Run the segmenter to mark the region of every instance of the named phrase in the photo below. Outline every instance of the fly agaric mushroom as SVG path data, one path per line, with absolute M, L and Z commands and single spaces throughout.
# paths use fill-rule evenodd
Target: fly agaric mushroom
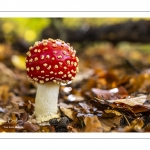
M 50 119 L 55 118 L 59 118 L 58 107 L 57 107 L 59 88 L 61 83 L 66 84 L 72 80 L 73 80 L 79 70 L 78 68 L 78 64 L 79 60 L 76 56 L 76 51 L 70 45 L 70 44 L 58 39 L 56 41 L 50 38 L 45 40 L 35 42 L 34 46 L 30 47 L 26 57 L 26 66 L 27 76 L 30 80 L 38 83 L 37 86 L 37 90 L 35 100 L 35 112 L 34 112 L 37 122 L 39 123 L 47 121 Z

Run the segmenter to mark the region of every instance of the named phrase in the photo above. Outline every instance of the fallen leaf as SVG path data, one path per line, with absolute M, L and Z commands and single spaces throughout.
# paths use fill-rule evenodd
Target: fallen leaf
M 147 96 L 146 95 L 142 95 L 142 96 L 132 98 L 120 99 L 113 100 L 109 100 L 109 102 L 113 103 L 114 101 L 115 103 L 119 102 L 129 105 L 129 106 L 142 105 L 144 104 L 147 98 Z
M 85 127 L 84 132 L 102 132 L 103 131 L 101 123 L 98 118 L 97 116 L 88 117 L 90 116 L 86 117 L 85 116 L 84 123 L 85 123 Z
M 0 88 L 0 103 L 2 103 L 4 105 L 8 103 L 9 99 L 9 93 L 10 87 L 7 85 L 1 85 Z
M 36 132 L 40 129 L 38 125 L 30 123 L 31 122 L 25 122 L 24 125 L 24 129 L 28 131 L 29 132 Z
M 124 127 L 123 131 L 124 129 L 124 132 L 129 132 L 138 131 L 142 131 L 142 127 L 144 126 L 144 123 L 142 119 L 138 119 L 138 118 L 134 120 L 133 120 L 129 126 Z
M 74 111 L 71 109 L 66 108 L 61 106 L 60 109 L 66 116 L 73 120 L 74 120 L 75 116 L 74 115 Z
M 18 115 L 19 116 L 23 113 L 24 113 L 25 110 L 23 109 L 13 108 L 9 110 L 3 117 L 3 119 L 7 121 L 10 117 L 11 119 L 11 116 L 13 113 Z
M 91 89 L 93 94 L 97 97 L 103 99 L 108 100 L 115 99 L 127 96 L 128 94 L 128 93 L 125 88 L 121 87 L 117 88 L 115 88 L 108 90 L 101 90 L 103 89 L 93 88 Z
M 149 122 L 143 130 L 145 131 L 143 132 L 150 132 L 150 124 Z
M 87 80 L 86 81 L 84 84 L 83 83 L 81 88 L 82 92 L 83 92 L 91 90 L 91 88 L 95 87 L 96 85 L 96 79 L 92 77 L 91 78 L 87 78 L 89 79 Z
M 116 115 L 112 117 L 106 117 L 106 114 L 105 117 L 99 117 L 99 119 L 101 123 L 103 130 L 103 132 L 108 132 L 115 128 L 118 128 L 120 125 L 120 121 L 122 117 L 123 116 L 116 116 Z
M 99 110 L 103 110 L 108 108 L 111 107 L 111 103 L 108 102 L 110 101 L 104 100 L 99 99 L 95 97 L 94 98 L 90 100 L 90 102 L 93 106 L 94 104 L 94 108 L 95 107 Z
M 0 125 L 3 125 L 6 121 L 1 118 L 0 119 Z
M 67 104 L 63 102 L 59 102 L 61 103 L 58 103 L 58 106 L 66 108 L 70 109 L 68 108 L 72 108 L 75 107 L 71 104 Z
M 55 132 L 55 130 L 54 126 L 40 126 L 40 131 L 43 132 Z
M 0 77 L 1 81 L 0 79 L 0 85 L 6 85 L 10 87 L 10 88 L 14 88 L 12 87 L 16 86 L 17 82 L 16 80 L 16 76 L 14 72 L 13 73 L 12 69 L 9 68 L 4 64 L 0 62 Z
M 129 93 L 133 93 L 137 91 L 139 90 L 137 89 L 141 89 L 140 88 L 143 84 L 145 80 L 146 79 L 144 74 L 139 74 L 138 76 L 130 75 L 126 75 L 123 77 L 122 78 L 118 83 L 118 87 L 119 86 L 123 85 L 127 90 Z
M 150 107 L 148 107 L 144 105 L 134 105 L 136 106 L 132 106 L 131 108 L 134 113 L 139 113 L 146 112 L 150 112 Z
M 67 126 L 68 132 L 77 132 L 79 131 L 75 128 L 69 125 Z
M 112 110 L 108 109 L 103 111 L 106 113 L 110 113 L 114 114 L 118 116 L 122 116 L 123 115 L 119 112 L 115 110 Z

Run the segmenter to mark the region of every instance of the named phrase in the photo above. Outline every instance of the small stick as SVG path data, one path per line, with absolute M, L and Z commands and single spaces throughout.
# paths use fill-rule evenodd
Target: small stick
M 130 126 L 130 124 L 126 116 L 123 114 L 123 116 L 125 119 L 128 125 Z

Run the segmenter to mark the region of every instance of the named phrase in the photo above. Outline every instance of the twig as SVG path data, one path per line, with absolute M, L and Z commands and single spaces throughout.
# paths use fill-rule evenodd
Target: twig
M 126 116 L 123 114 L 123 116 L 125 119 L 128 125 L 130 126 L 130 124 Z

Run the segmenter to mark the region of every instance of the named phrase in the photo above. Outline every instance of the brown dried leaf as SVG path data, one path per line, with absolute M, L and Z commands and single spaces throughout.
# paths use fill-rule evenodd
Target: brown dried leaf
M 118 109 L 122 111 L 127 112 L 133 113 L 134 116 L 137 112 L 138 113 L 146 112 L 150 111 L 150 107 L 148 107 L 144 105 L 140 105 L 130 106 L 126 104 L 122 103 L 118 103 L 120 102 L 116 103 L 115 102 L 110 105 L 113 109 Z
M 41 132 L 55 132 L 55 130 L 54 126 L 41 126 L 40 129 Z
M 130 132 L 137 131 L 139 131 L 137 132 L 142 131 L 142 127 L 144 126 L 144 123 L 142 119 L 136 119 L 132 121 L 130 125 L 131 126 L 128 126 L 124 127 L 124 132 Z
M 123 115 L 119 112 L 115 110 L 112 110 L 108 109 L 103 111 L 105 111 L 105 113 L 111 113 L 117 115 L 115 116 L 119 116 Z
M 29 100 L 22 103 L 19 103 L 19 108 L 21 108 L 25 110 L 29 115 L 32 115 L 34 112 L 34 103 L 30 103 L 32 102 Z
M 132 107 L 131 108 L 134 113 L 139 113 L 146 112 L 150 111 L 150 107 L 149 107 L 142 105 L 136 105 Z
M 130 106 L 141 105 L 143 105 L 145 103 L 147 96 L 146 95 L 142 95 L 142 96 L 131 98 L 123 99 L 109 100 L 109 102 L 114 103 L 112 102 L 118 103 L 118 102 L 126 104 Z
M 118 86 L 123 85 L 124 85 L 124 86 L 127 90 L 129 93 L 133 93 L 138 91 L 139 88 L 140 90 L 140 88 L 143 84 L 146 79 L 145 75 L 143 74 L 141 74 L 137 76 L 132 76 L 134 75 L 130 76 L 126 75 L 118 82 Z
M 20 115 L 20 114 L 24 113 L 25 110 L 23 109 L 13 108 L 9 110 L 3 117 L 3 118 L 6 122 L 10 117 L 11 119 L 11 116 L 13 113 L 18 115 L 19 117 Z
M 128 94 L 128 93 L 125 88 L 121 87 L 117 88 L 115 88 L 108 90 L 101 90 L 103 89 L 93 88 L 91 89 L 93 94 L 97 96 L 96 97 L 107 100 L 116 99 L 127 96 Z
M 49 132 L 55 132 L 55 128 L 56 127 L 52 126 L 47 127 L 49 128 Z
M 96 86 L 96 79 L 94 78 L 90 78 L 87 80 L 86 81 L 84 84 L 83 83 L 81 88 L 82 92 L 88 91 L 92 90 L 90 89 Z
M 86 117 L 85 116 L 84 123 L 85 123 L 85 127 L 84 132 L 102 132 L 103 131 L 101 123 L 98 118 L 97 116 L 88 117 L 90 116 Z
M 22 124 L 23 123 L 28 120 L 29 116 L 28 112 L 27 114 L 25 111 L 19 119 L 22 120 Z
M 150 123 L 148 124 L 147 125 L 144 129 L 143 131 L 146 132 L 150 132 Z
M 78 130 L 73 127 L 69 125 L 67 126 L 68 132 L 78 132 Z
M 70 109 L 68 108 L 72 108 L 75 107 L 71 104 L 67 104 L 63 102 L 59 102 L 61 103 L 58 103 L 58 106 L 66 108 Z
M 116 115 L 113 117 L 107 117 L 103 118 L 102 116 L 102 118 L 100 117 L 99 119 L 102 125 L 103 131 L 106 132 L 108 132 L 112 130 L 110 129 L 117 128 L 120 126 L 120 121 L 122 117 L 123 116 L 116 116 Z
M 8 87 L 13 87 L 17 84 L 16 77 L 16 76 L 12 70 L 7 67 L 5 67 L 7 66 L 2 63 L 0 63 L 0 80 L 1 78 L 0 82 L 1 86 L 3 84 L 10 86 Z
M 122 111 L 132 113 L 130 114 L 135 115 L 137 113 L 150 111 L 150 105 L 147 105 L 143 103 L 146 101 L 146 95 L 141 95 L 143 96 L 131 98 L 125 99 L 108 100 L 102 100 L 97 98 L 93 99 L 90 101 L 94 106 L 100 110 L 104 110 L 109 108 L 110 109 L 120 110 Z
M 1 118 L 0 119 L 0 125 L 3 125 L 6 121 Z
M 36 132 L 40 129 L 38 125 L 30 123 L 31 122 L 25 122 L 24 125 L 24 129 L 25 129 L 29 132 Z
M 5 104 L 8 100 L 9 96 L 9 91 L 10 89 L 8 85 L 4 85 L 0 86 L 0 101 L 5 101 Z
M 10 96 L 11 104 L 14 106 L 12 107 L 19 108 L 19 103 L 23 102 L 23 101 L 22 97 L 18 96 L 17 97 L 14 93 L 10 93 Z
M 10 120 L 15 121 L 17 121 L 17 118 L 15 114 L 16 113 L 12 113 L 10 117 Z
M 108 102 L 110 101 L 104 100 L 99 99 L 97 98 L 93 98 L 95 99 L 91 99 L 90 102 L 92 105 L 95 105 L 93 106 L 100 110 L 103 110 L 108 108 L 111 107 L 111 103 Z
M 73 120 L 77 119 L 76 118 L 75 114 L 74 116 L 74 111 L 71 109 L 66 108 L 61 106 L 60 109 L 67 117 Z
M 60 109 L 64 114 L 66 116 L 72 120 L 73 122 L 71 123 L 76 124 L 80 123 L 79 118 L 77 116 L 77 112 L 76 114 L 75 110 L 66 108 L 64 107 L 60 107 Z

